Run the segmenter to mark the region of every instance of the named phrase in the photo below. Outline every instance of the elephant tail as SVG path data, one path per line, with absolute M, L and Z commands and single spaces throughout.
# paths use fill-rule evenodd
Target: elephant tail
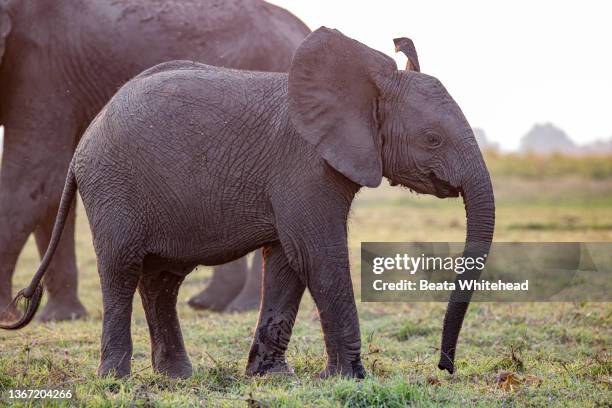
M 5 310 L 0 316 L 9 316 L 14 315 L 14 311 L 24 311 L 17 321 L 11 322 L 6 322 L 4 318 L 0 317 L 0 329 L 15 330 L 25 327 L 33 318 L 40 304 L 43 292 L 43 288 L 41 281 L 50 263 L 59 243 L 62 231 L 69 213 L 76 194 L 77 186 L 72 163 L 69 168 L 56 219 L 48 247 L 43 257 L 40 265 L 30 284 L 19 292 Z

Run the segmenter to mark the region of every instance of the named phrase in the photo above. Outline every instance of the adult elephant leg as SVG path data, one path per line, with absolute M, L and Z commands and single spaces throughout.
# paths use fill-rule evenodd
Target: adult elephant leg
M 55 320 L 68 320 L 83 317 L 87 314 L 77 295 L 77 285 L 78 281 L 75 248 L 75 205 L 72 205 L 71 210 L 65 225 L 59 244 L 46 274 L 44 284 L 48 294 L 48 300 L 38 319 L 43 322 Z M 37 245 L 42 257 L 48 245 L 57 212 L 55 208 L 48 212 L 48 216 L 39 225 L 35 232 Z
M 262 251 L 260 250 L 255 251 L 251 266 L 248 270 L 245 283 L 241 291 L 235 299 L 227 306 L 226 311 L 235 312 L 239 312 L 257 309 L 260 305 L 262 286 L 262 272 L 263 266 Z
M 19 112 L 12 112 L 5 128 L 5 139 L 0 180 L 0 303 L 10 302 L 11 280 L 17 258 L 29 234 L 35 232 L 40 254 L 45 252 L 49 241 L 68 167 L 70 162 L 77 133 L 73 122 L 62 122 L 58 124 L 47 118 L 41 118 L 41 113 L 34 108 L 20 116 Z M 77 317 L 84 314 L 84 309 L 70 290 L 76 291 L 76 263 L 74 253 L 74 214 L 73 212 L 62 234 L 61 242 L 46 277 L 45 285 L 52 289 L 48 305 L 42 315 L 42 319 L 47 320 L 46 316 L 54 315 L 60 318 Z M 61 307 L 53 307 L 67 289 L 67 296 Z M 22 117 L 40 119 L 40 123 L 32 124 Z M 22 106 L 22 102 L 13 106 Z M 49 309 L 55 313 L 46 313 Z
M 213 271 L 211 282 L 207 288 L 197 295 L 189 299 L 188 303 L 193 308 L 202 310 L 207 309 L 215 311 L 223 311 L 240 292 L 245 284 L 247 272 L 247 267 L 246 256 L 232 262 L 215 267 Z
M 154 370 L 173 378 L 185 378 L 192 375 L 192 367 L 185 348 L 176 309 L 177 297 L 180 285 L 185 278 L 168 271 L 156 272 L 149 272 L 145 270 L 138 286 L 149 329 L 150 335 L 152 358 L 152 363 Z
M 12 321 L 14 318 L 18 317 L 15 310 L 8 307 L 12 300 L 12 278 L 19 255 L 31 231 L 34 228 L 35 222 L 33 214 L 28 210 L 27 206 L 22 206 L 21 211 L 17 210 L 11 201 L 8 194 L 4 193 L 0 187 L 0 320 Z M 19 196 L 12 196 L 11 199 L 18 199 Z
M 15 135 L 10 128 L 5 128 L 5 140 L 0 175 L 0 314 L 12 300 L 12 278 L 19 255 L 28 238 L 43 215 L 44 201 L 41 192 L 44 188 L 44 179 L 38 177 L 40 173 L 34 166 L 30 166 L 31 161 L 21 145 L 15 142 L 15 138 L 26 135 Z M 10 318 L 11 311 L 7 311 L 9 315 L 5 318 Z
M 264 249 L 265 265 L 263 281 L 263 295 L 258 322 L 248 359 L 246 375 L 262 375 L 275 372 L 290 373 L 292 372 L 286 361 L 285 355 L 301 299 L 305 289 L 305 285 L 299 277 L 298 273 L 290 267 L 281 245 L 278 243 Z

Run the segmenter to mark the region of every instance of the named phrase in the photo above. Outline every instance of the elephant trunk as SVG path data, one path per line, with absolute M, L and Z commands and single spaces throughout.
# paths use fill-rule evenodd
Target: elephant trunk
M 493 236 L 495 220 L 495 208 L 493 191 L 489 174 L 479 150 L 476 154 L 480 159 L 472 163 L 471 169 L 463 174 L 469 174 L 469 178 L 462 182 L 462 194 L 466 211 L 467 223 L 467 234 L 463 256 L 475 258 L 480 257 L 486 257 L 489 251 Z M 441 355 L 438 367 L 452 374 L 454 370 L 454 360 L 457 341 L 468 306 L 473 292 L 459 289 L 458 280 L 478 280 L 481 270 L 476 267 L 457 276 L 455 289 L 451 294 L 444 320 L 441 347 Z

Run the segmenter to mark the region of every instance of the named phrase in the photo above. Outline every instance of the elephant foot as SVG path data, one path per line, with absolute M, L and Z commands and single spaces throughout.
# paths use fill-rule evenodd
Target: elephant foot
M 37 318 L 41 322 L 72 320 L 83 318 L 88 315 L 84 307 L 78 299 L 66 300 L 59 301 L 52 298 L 51 297 Z
M 359 379 L 364 379 L 366 375 L 366 372 L 361 362 L 359 361 L 352 364 L 339 366 L 337 365 L 327 365 L 326 369 L 319 373 L 317 377 L 323 379 L 328 378 L 334 376 L 340 376 Z
M 246 278 L 246 260 L 242 257 L 241 259 L 215 268 L 211 282 L 207 288 L 197 295 L 188 300 L 188 304 L 193 308 L 197 310 L 204 310 L 221 311 L 225 310 L 232 300 L 236 298 L 245 284 Z
M 209 287 L 197 295 L 189 299 L 188 303 L 191 308 L 198 310 L 202 310 L 221 311 L 225 310 L 228 305 L 234 297 L 228 291 L 222 290 L 216 293 Z
M 171 378 L 180 379 L 184 379 L 189 377 L 193 374 L 193 370 L 189 358 L 185 355 L 175 356 L 169 357 L 154 363 L 154 367 L 155 371 L 165 375 Z
M 259 360 L 253 360 L 255 361 L 248 363 L 245 373 L 248 376 L 262 376 L 271 374 L 278 375 L 285 375 L 289 376 L 294 375 L 294 371 L 292 367 L 289 366 L 285 360 L 279 361 L 275 361 L 267 362 Z
M 1 303 L 0 310 L 0 322 L 7 324 L 15 322 L 22 316 L 15 307 L 10 302 Z
M 232 300 L 225 310 L 227 312 L 243 312 L 253 310 L 258 310 L 260 305 L 260 290 L 258 289 L 254 294 L 253 291 L 247 291 L 243 290 L 234 300 Z
M 101 362 L 97 370 L 97 375 L 101 377 L 111 376 L 111 377 L 119 379 L 129 377 L 131 373 L 131 364 L 130 357 L 126 357 L 117 361 L 106 360 Z

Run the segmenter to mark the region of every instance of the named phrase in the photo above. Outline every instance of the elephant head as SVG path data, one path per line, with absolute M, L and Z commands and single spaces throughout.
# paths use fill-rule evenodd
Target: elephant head
M 482 256 L 488 252 L 493 236 L 495 213 L 493 192 L 488 171 L 470 126 L 458 105 L 440 82 L 434 77 L 412 70 L 398 70 L 394 61 L 385 55 L 343 35 L 338 31 L 322 27 L 308 36 L 295 53 L 290 70 L 288 84 L 289 112 L 292 122 L 301 136 L 312 144 L 329 165 L 352 181 L 364 186 L 377 187 L 384 175 L 394 185 L 399 184 L 420 193 L 434 195 L 441 198 L 463 196 L 467 220 L 467 234 L 464 256 Z M 445 319 L 439 368 L 453 372 L 455 347 L 471 294 L 457 292 L 452 292 Z M 415 50 L 409 65 L 418 67 Z

